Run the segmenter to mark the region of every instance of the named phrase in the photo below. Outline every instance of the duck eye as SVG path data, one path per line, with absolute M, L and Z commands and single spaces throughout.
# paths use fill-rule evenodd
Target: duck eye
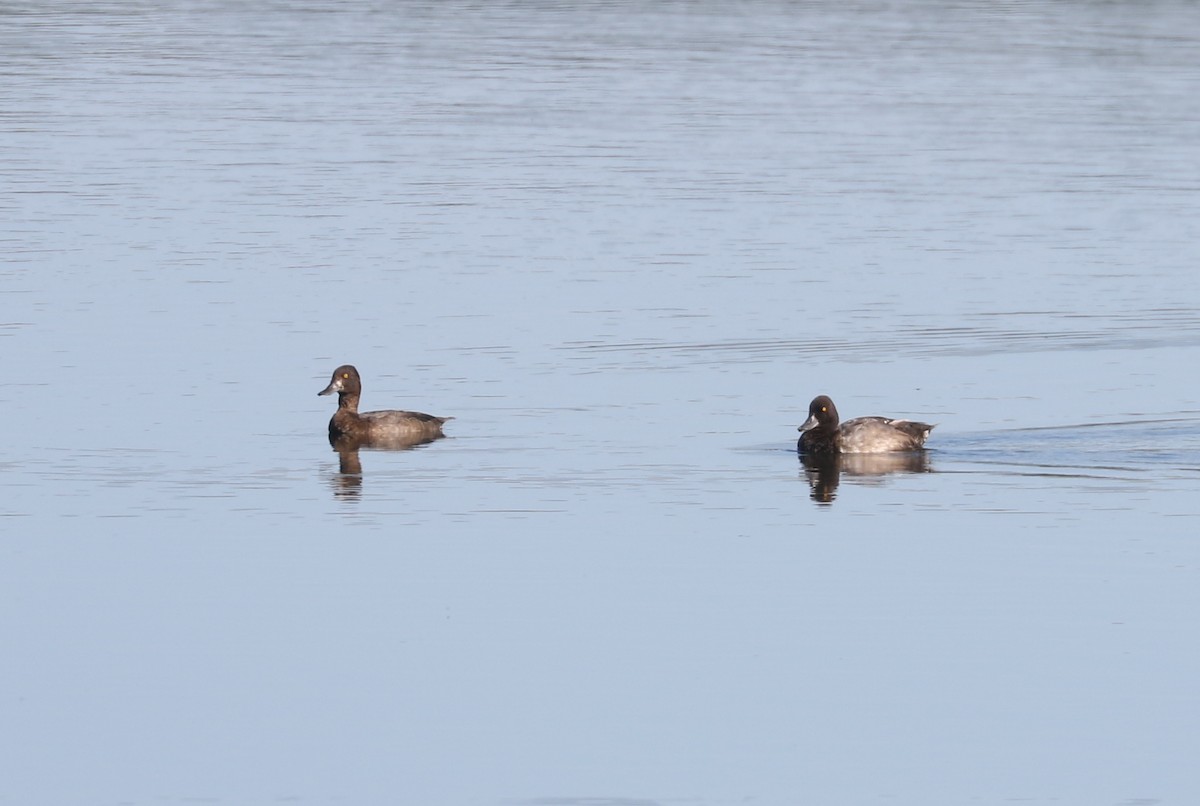
M 822 405 L 821 410 L 824 413 L 828 411 L 827 407 L 823 406 Z
M 343 373 L 342 376 L 343 379 L 347 379 L 349 378 L 349 374 L 347 373 Z

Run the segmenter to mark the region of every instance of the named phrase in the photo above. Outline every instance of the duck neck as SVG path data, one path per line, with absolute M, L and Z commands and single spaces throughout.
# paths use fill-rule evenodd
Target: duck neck
M 358 412 L 360 394 L 356 393 L 343 391 L 339 393 L 339 410 L 354 413 Z

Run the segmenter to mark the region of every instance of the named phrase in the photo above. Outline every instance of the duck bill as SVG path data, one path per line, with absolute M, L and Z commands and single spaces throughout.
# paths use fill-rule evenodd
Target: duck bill
M 317 393 L 320 396 L 328 395 L 334 392 L 338 392 L 342 391 L 341 379 L 335 379 L 323 390 Z
M 816 428 L 818 424 L 819 424 L 815 414 L 812 414 L 801 426 L 797 427 L 799 432 L 806 432 Z

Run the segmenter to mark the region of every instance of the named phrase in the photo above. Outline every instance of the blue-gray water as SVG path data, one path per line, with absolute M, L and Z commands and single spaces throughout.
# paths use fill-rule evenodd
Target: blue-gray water
M 0 4 L 0 330 L 6 446 L 0 457 L 0 804 L 703 806 L 1042 804 L 1195 804 L 1200 797 L 1200 381 L 1200 10 L 1187 2 L 917 3 L 174 2 Z M 843 413 L 916 417 L 938 423 L 923 461 L 812 471 L 796 459 L 794 429 L 815 394 L 830 393 Z M 364 408 L 411 408 L 454 417 L 445 439 L 413 451 L 362 451 L 360 473 L 343 473 L 324 436 L 333 403 L 315 394 L 346 361 L 365 375 Z

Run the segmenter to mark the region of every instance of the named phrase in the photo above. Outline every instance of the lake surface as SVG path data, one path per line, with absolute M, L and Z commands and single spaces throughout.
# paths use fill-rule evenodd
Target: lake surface
M 825 804 L 1194 804 L 1200 797 L 1200 381 L 1200 9 L 1183 2 L 662 3 L 68 2 L 0 4 L 0 343 L 7 445 L 0 457 L 0 804 L 695 806 Z M 937 423 L 925 456 L 812 469 L 795 456 L 796 428 L 816 394 L 831 394 L 845 418 L 876 413 Z M 334 403 L 316 394 L 347 361 L 364 374 L 364 409 L 407 408 L 453 417 L 445 439 L 407 451 L 332 452 L 324 434 Z

